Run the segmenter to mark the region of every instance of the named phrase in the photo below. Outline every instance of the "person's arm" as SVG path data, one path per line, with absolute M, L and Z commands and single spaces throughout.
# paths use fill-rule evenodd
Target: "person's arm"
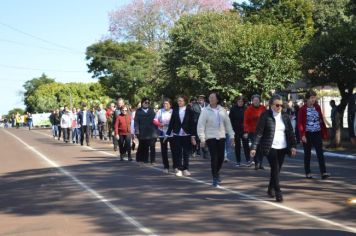
M 176 109 L 173 109 L 172 115 L 170 120 L 166 134 L 166 137 L 170 136 L 172 132 L 173 127 L 175 120 L 176 113 Z
M 260 141 L 262 137 L 264 132 L 267 115 L 266 113 L 263 113 L 260 117 L 257 124 L 255 134 L 255 138 L 253 144 L 252 142 L 251 150 L 256 150 L 258 145 L 260 144 Z
M 299 110 L 298 115 L 298 121 L 297 125 L 300 135 L 301 138 L 303 142 L 306 142 L 305 133 L 305 108 L 303 107 Z
M 115 128 L 114 126 L 115 133 L 114 133 L 116 137 L 118 135 L 119 123 L 120 123 L 119 118 L 119 116 L 116 117 Z
M 226 130 L 229 135 L 230 139 L 234 139 L 235 134 L 232 126 L 231 121 L 226 111 L 224 111 L 226 115 L 225 116 L 225 121 L 224 119 L 225 125 Z
M 134 124 L 135 135 L 138 136 L 139 136 L 139 127 L 140 129 L 139 124 L 139 111 L 137 110 L 135 115 Z
M 206 121 L 207 123 L 206 111 L 204 108 L 201 112 L 201 113 L 198 120 L 197 130 L 197 134 L 201 142 L 202 143 L 204 144 L 206 140 L 205 137 Z

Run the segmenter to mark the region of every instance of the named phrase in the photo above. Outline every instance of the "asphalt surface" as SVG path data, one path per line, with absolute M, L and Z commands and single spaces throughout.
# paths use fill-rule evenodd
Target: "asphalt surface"
M 109 142 L 93 141 L 90 147 L 64 143 L 50 137 L 50 130 L 0 129 L 0 235 L 157 235 L 305 235 L 356 235 L 356 205 L 347 204 L 347 199 L 356 197 L 356 159 L 347 159 L 331 157 L 326 158 L 328 170 L 333 177 L 325 181 L 321 180 L 318 174 L 319 170 L 316 158 L 312 157 L 312 169 L 316 179 L 308 180 L 304 178 L 302 153 L 295 158 L 287 158 L 281 173 L 281 184 L 285 202 L 277 203 L 266 195 L 270 169 L 256 171 L 247 167 L 236 168 L 232 162 L 224 164 L 221 174 L 223 181 L 221 188 L 212 188 L 211 183 L 210 161 L 199 158 L 191 159 L 190 171 L 193 175 L 189 178 L 163 174 L 157 145 L 157 165 L 143 165 L 135 162 L 119 161 Z

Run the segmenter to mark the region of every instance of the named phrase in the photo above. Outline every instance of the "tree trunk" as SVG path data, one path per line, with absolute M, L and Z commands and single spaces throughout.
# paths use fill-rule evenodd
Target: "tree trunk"
M 352 95 L 353 94 L 354 84 L 350 84 L 346 85 L 342 83 L 337 83 L 339 91 L 341 95 L 341 100 L 339 105 L 338 106 L 338 111 L 340 115 L 339 117 L 340 121 L 339 136 L 340 134 L 339 143 L 338 145 L 336 142 L 335 141 L 335 146 L 341 145 L 341 131 L 344 126 L 343 121 L 345 110 Z M 337 130 L 336 133 L 338 133 Z

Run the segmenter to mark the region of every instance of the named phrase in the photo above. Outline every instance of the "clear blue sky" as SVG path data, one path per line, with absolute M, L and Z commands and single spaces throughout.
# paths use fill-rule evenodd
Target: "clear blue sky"
M 24 82 L 45 73 L 59 82 L 94 82 L 87 70 L 84 52 L 88 46 L 103 38 L 103 36 L 108 35 L 108 30 L 109 22 L 108 13 L 122 5 L 131 1 L 129 0 L 63 0 L 59 1 L 39 0 L 24 1 L 24 0 L 1 1 L 0 15 L 0 114 L 6 114 L 11 108 L 18 107 L 24 108 L 23 102 L 19 92 L 23 90 L 22 86 Z M 23 34 L 11 28 L 14 28 L 24 32 L 51 42 L 71 48 L 73 50 L 67 50 Z
M 39 76 L 44 73 L 60 82 L 91 82 L 95 81 L 87 72 L 86 62 L 84 54 L 86 47 L 99 40 L 104 36 L 108 34 L 108 13 L 123 4 L 129 2 L 129 0 L 63 0 L 59 1 L 39 0 L 26 1 L 20 0 L 13 0 L 9 1 L 2 1 L 0 9 L 0 108 L 0 114 L 6 114 L 7 111 L 15 107 L 20 107 L 24 108 L 22 98 L 18 95 L 22 88 L 23 83 L 28 80 Z M 20 33 L 3 25 L 5 24 L 30 34 L 44 39 L 73 49 L 72 51 L 66 50 L 33 38 Z

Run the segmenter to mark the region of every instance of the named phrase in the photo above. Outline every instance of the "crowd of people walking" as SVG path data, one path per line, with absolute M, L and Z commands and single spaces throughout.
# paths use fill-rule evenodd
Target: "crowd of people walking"
M 172 172 L 177 176 L 190 176 L 190 159 L 194 156 L 200 156 L 206 159 L 210 158 L 212 181 L 212 186 L 219 187 L 222 181 L 220 174 L 228 149 L 234 148 L 237 168 L 244 166 L 249 167 L 253 166 L 257 170 L 264 170 L 263 160 L 265 156 L 270 166 L 270 179 L 266 194 L 280 202 L 284 201 L 279 182 L 279 175 L 286 155 L 295 157 L 297 145 L 301 140 L 304 151 L 304 159 L 305 175 L 307 179 L 313 178 L 310 166 L 312 146 L 316 151 L 319 163 L 321 178 L 326 179 L 331 176 L 326 169 L 322 140 L 328 136 L 321 109 L 317 102 L 317 94 L 313 91 L 308 91 L 305 95 L 305 104 L 299 108 L 295 104 L 284 101 L 280 95 L 276 94 L 272 96 L 268 104 L 263 106 L 260 95 L 252 95 L 250 105 L 244 96 L 240 95 L 236 98 L 232 107 L 228 109 L 224 106 L 223 101 L 217 92 L 210 93 L 207 100 L 204 95 L 199 95 L 197 99 L 190 100 L 185 96 L 180 96 L 174 101 L 168 98 L 163 100 L 160 108 L 154 109 L 150 98 L 143 98 L 137 108 L 126 105 L 124 99 L 119 98 L 116 104 L 111 102 L 106 109 L 102 103 L 91 109 L 84 102 L 81 108 L 71 108 L 65 107 L 53 111 L 50 117 L 53 137 L 64 142 L 89 146 L 92 139 L 98 139 L 112 142 L 114 152 L 118 151 L 119 160 L 133 161 L 132 151 L 138 148 L 134 159 L 138 162 L 156 164 L 156 142 L 159 141 L 164 174 Z M 242 152 L 245 158 L 242 162 Z

